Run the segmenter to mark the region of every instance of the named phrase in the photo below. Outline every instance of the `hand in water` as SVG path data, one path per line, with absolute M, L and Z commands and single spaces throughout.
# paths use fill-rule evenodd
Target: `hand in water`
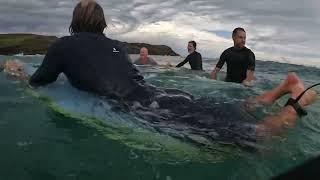
M 213 70 L 210 75 L 210 78 L 213 80 L 217 80 L 217 74 L 215 70 Z
M 25 72 L 24 73 L 23 65 L 20 61 L 16 60 L 8 60 L 8 62 L 7 60 L 3 66 L 5 74 L 6 73 L 19 79 L 20 80 L 26 80 L 27 78 L 27 76 Z
M 244 81 L 241 83 L 245 86 L 249 87 L 253 86 L 253 82 L 251 81 Z

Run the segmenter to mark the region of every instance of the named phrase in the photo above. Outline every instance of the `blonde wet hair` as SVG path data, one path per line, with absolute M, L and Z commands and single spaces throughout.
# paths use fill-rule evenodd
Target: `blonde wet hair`
M 86 6 L 90 3 L 97 3 L 93 0 L 81 0 L 80 3 L 82 7 L 85 7 Z
M 105 19 L 103 10 L 102 8 L 96 1 L 92 0 L 81 0 L 76 6 L 74 9 L 73 14 L 72 20 L 71 24 L 69 28 L 69 32 L 72 34 L 83 32 L 88 32 L 102 34 L 104 30 L 107 26 Z

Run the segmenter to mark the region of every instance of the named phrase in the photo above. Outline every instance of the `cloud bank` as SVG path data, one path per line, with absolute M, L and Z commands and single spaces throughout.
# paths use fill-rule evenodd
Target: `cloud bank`
M 218 58 L 223 50 L 232 46 L 231 32 L 236 26 L 244 27 L 247 32 L 247 44 L 255 53 L 258 59 L 273 60 L 307 61 L 320 64 L 320 37 L 317 32 L 320 27 L 320 13 L 318 9 L 320 2 L 315 0 L 281 0 L 277 1 L 269 0 L 197 0 L 152 0 L 148 1 L 136 0 L 100 0 L 99 3 L 103 6 L 108 24 L 108 28 L 105 32 L 107 36 L 124 41 L 133 42 L 145 42 L 153 44 L 166 44 L 182 55 L 187 55 L 186 47 L 188 40 L 194 40 L 198 42 L 198 50 L 205 57 Z M 73 9 L 78 1 L 74 0 L 6 0 L 0 0 L 0 33 L 34 33 L 56 35 L 60 36 L 68 35 L 68 27 L 71 20 Z

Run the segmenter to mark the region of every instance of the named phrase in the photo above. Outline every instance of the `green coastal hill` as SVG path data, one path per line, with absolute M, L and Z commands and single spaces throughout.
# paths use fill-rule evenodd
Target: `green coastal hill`
M 22 54 L 26 55 L 45 54 L 49 46 L 59 38 L 52 36 L 48 36 L 32 34 L 0 34 L 0 55 L 12 55 L 24 53 Z M 176 56 L 180 56 L 169 47 L 164 45 L 153 45 L 142 43 L 131 43 L 123 42 L 127 45 L 129 54 L 139 54 L 140 48 L 143 47 L 148 47 L 150 55 L 159 55 Z

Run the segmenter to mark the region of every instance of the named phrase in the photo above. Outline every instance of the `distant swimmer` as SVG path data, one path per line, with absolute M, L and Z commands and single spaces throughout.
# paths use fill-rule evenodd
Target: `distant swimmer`
M 179 63 L 176 67 L 181 67 L 185 64 L 189 62 L 190 66 L 192 70 L 203 70 L 202 63 L 202 58 L 201 54 L 196 51 L 197 45 L 195 41 L 190 41 L 188 44 L 187 49 L 189 54 L 183 62 Z
M 217 75 L 225 63 L 227 64 L 227 75 L 225 81 L 230 82 L 241 83 L 247 86 L 251 84 L 254 79 L 255 63 L 255 56 L 253 52 L 245 46 L 246 40 L 246 31 L 242 28 L 235 28 L 232 34 L 233 41 L 235 46 L 229 48 L 223 52 L 215 68 L 211 74 L 211 78 L 217 80 Z
M 137 65 L 158 65 L 158 64 L 155 60 L 150 57 L 148 57 L 149 53 L 148 55 L 148 49 L 146 47 L 142 47 L 140 50 L 140 56 L 137 60 L 136 59 L 133 63 Z
M 183 91 L 175 89 L 167 89 L 156 87 L 146 82 L 134 65 L 130 61 L 126 49 L 117 41 L 109 39 L 103 35 L 103 30 L 106 26 L 103 11 L 100 5 L 93 1 L 81 1 L 75 8 L 70 28 L 71 36 L 62 37 L 50 47 L 41 65 L 29 79 L 29 84 L 34 87 L 47 85 L 56 81 L 60 73 L 64 74 L 73 87 L 84 91 L 103 96 L 110 99 L 114 99 L 122 105 L 124 111 L 130 112 L 148 123 L 159 131 L 173 128 L 181 132 L 186 130 L 190 134 L 204 137 L 211 142 L 221 142 L 227 144 L 234 144 L 242 146 L 250 146 L 263 137 L 281 134 L 286 127 L 295 125 L 297 117 L 307 115 L 303 108 L 316 100 L 317 94 L 312 90 L 305 91 L 303 83 L 294 73 L 289 73 L 286 80 L 273 89 L 259 96 L 249 99 L 245 102 L 229 103 L 219 97 L 195 97 Z M 277 113 L 264 115 L 261 119 L 252 115 L 255 110 L 253 104 L 272 104 L 278 99 L 287 94 L 291 96 L 285 107 L 280 108 Z M 7 61 L 4 66 L 5 72 L 21 79 L 27 79 L 23 66 L 19 61 Z M 177 138 L 184 138 L 184 133 L 172 135 Z M 189 142 L 200 144 L 192 138 L 188 138 Z

